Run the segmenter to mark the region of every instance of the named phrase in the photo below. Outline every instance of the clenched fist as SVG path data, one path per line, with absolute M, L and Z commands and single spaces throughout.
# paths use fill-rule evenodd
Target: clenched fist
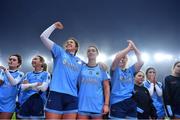
M 54 23 L 56 27 L 56 28 L 62 30 L 64 28 L 62 23 L 60 22 L 56 22 Z

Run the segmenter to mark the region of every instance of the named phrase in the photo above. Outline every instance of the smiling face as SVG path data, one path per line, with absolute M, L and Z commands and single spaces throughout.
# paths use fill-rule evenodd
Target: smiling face
M 78 50 L 78 44 L 74 39 L 70 39 L 66 41 L 64 45 L 65 50 L 71 53 L 77 54 L 76 53 Z
M 94 59 L 96 59 L 98 55 L 98 53 L 99 53 L 97 48 L 94 46 L 89 46 L 87 52 L 87 56 L 89 60 Z
M 141 85 L 143 83 L 144 79 L 144 73 L 140 71 L 135 75 L 135 82 L 139 85 Z
M 43 60 L 41 60 L 40 56 L 35 56 L 32 60 L 32 65 L 34 68 L 38 67 L 42 67 L 43 63 Z
M 10 69 L 17 69 L 21 64 L 19 61 L 17 56 L 11 55 L 13 56 L 10 56 L 8 61 L 8 65 Z
M 127 64 L 128 60 L 127 56 L 125 56 L 121 58 L 119 62 L 119 67 L 121 68 L 125 68 Z

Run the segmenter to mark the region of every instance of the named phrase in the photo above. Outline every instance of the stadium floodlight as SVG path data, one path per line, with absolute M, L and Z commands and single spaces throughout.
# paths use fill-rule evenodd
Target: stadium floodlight
M 52 64 L 52 58 L 47 57 L 46 55 L 42 55 L 43 59 L 44 57 L 45 63 L 50 64 Z
M 150 58 L 150 55 L 146 52 L 142 52 L 142 53 L 141 57 L 144 62 L 148 62 Z
M 97 58 L 97 62 L 104 62 L 108 60 L 107 56 L 103 53 L 100 53 Z
M 169 54 L 166 54 L 164 57 L 164 59 L 169 60 L 169 61 L 173 59 L 173 56 Z
M 129 57 L 131 58 L 133 62 L 137 61 L 137 59 L 136 55 L 133 55 Z
M 156 53 L 154 56 L 154 59 L 158 62 L 164 61 L 167 60 L 169 61 L 173 59 L 173 56 L 169 54 L 160 53 Z
M 115 59 L 116 55 L 117 54 L 113 54 L 112 57 L 111 55 L 109 59 L 112 61 Z

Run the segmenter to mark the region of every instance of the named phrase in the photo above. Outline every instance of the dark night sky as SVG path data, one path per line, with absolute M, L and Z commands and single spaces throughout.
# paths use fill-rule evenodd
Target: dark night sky
M 51 55 L 41 42 L 39 36 L 46 28 L 56 21 L 61 21 L 64 25 L 64 31 L 59 31 L 57 30 L 52 34 L 51 39 L 61 45 L 68 37 L 73 36 L 77 38 L 80 43 L 81 47 L 80 51 L 84 52 L 88 45 L 93 43 L 97 45 L 99 49 L 109 55 L 113 54 L 127 46 L 126 39 L 132 39 L 142 51 L 148 51 L 149 53 L 153 53 L 157 51 L 163 51 L 175 55 L 180 55 L 179 47 L 180 41 L 180 4 L 180 0 L 0 0 L 0 54 L 1 58 L 13 53 L 20 53 L 25 58 L 30 54 L 39 53 Z

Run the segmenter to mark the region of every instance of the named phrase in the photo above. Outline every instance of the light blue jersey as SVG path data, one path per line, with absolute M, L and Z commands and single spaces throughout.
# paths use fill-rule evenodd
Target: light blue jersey
M 153 101 L 153 105 L 155 106 L 157 112 L 156 112 L 158 116 L 158 118 L 161 118 L 165 116 L 165 112 L 163 104 L 163 99 L 161 95 L 161 97 L 156 94 L 158 93 L 154 92 L 153 91 L 153 95 L 151 97 Z M 152 83 L 148 80 L 145 80 L 144 83 L 144 88 L 145 86 L 148 90 L 150 87 L 150 83 Z M 157 82 L 157 84 L 162 90 L 162 83 L 161 82 Z
M 16 85 L 11 85 L 10 81 L 8 80 L 7 76 L 4 72 L 4 71 L 1 70 L 0 72 L 2 73 L 0 73 L 1 77 L 0 78 L 4 78 L 1 80 L 3 80 L 3 84 L 0 87 L 0 112 L 13 112 L 15 111 L 16 103 L 16 97 L 18 92 L 18 88 L 19 84 Z M 10 73 L 14 79 L 18 79 L 18 82 L 20 83 L 24 75 L 25 74 L 17 70 L 13 71 L 14 70 L 9 70 Z
M 64 49 L 56 44 L 54 44 L 52 50 L 53 57 L 54 61 L 54 64 L 52 76 L 52 80 L 50 86 L 50 91 L 54 91 L 56 92 L 68 94 L 73 96 L 77 96 L 77 82 L 78 76 L 80 72 L 82 64 L 82 61 L 77 57 L 64 50 Z
M 1 79 L 4 83 L 4 74 L 5 74 L 3 70 L 1 68 L 0 70 L 0 81 Z
M 39 72 L 31 71 L 33 72 L 28 72 L 23 79 L 28 81 L 30 83 L 40 82 L 41 83 L 45 82 L 49 83 L 50 79 L 50 75 L 49 73 L 45 71 Z M 28 100 L 28 98 L 35 94 L 39 94 L 43 100 L 45 104 L 46 100 L 46 91 L 44 92 L 41 91 L 41 92 L 38 91 L 33 89 L 29 89 L 27 90 L 21 90 L 19 96 L 19 100 L 18 100 L 20 104 L 21 105 Z
M 102 113 L 102 110 L 104 103 L 103 84 L 104 79 L 105 80 L 109 80 L 110 78 L 110 76 L 103 70 L 98 65 L 94 67 L 88 67 L 87 65 L 83 65 L 81 72 L 78 79 L 79 91 L 79 100 L 78 111 L 83 112 L 89 112 L 98 113 Z
M 132 66 L 127 69 L 123 70 L 122 70 L 118 67 L 113 71 L 111 71 L 111 87 L 112 85 L 110 100 L 111 104 L 115 104 L 116 103 L 124 100 L 131 97 L 133 93 L 134 89 L 134 77 L 135 69 L 135 65 Z

